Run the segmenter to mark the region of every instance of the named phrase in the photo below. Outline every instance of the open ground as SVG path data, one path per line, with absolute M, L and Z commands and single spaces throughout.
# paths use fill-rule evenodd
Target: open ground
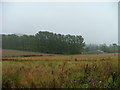
M 82 55 L 84 54 L 78 55 L 62 55 L 48 54 L 28 53 L 27 56 L 19 56 L 18 53 L 19 54 L 17 50 L 17 55 L 16 56 L 10 55 L 9 53 L 8 57 L 6 53 L 11 52 L 8 50 L 6 50 L 6 52 L 3 56 L 2 69 L 3 83 L 3 88 L 119 88 L 120 81 L 118 69 L 118 56 L 117 52 L 114 56 L 114 54 L 88 54 Z M 40 55 L 38 56 L 33 56 L 35 55 Z M 14 50 L 11 51 L 14 52 Z

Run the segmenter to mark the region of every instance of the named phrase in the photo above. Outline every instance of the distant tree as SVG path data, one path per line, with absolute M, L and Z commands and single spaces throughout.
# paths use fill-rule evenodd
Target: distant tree
M 109 50 L 108 46 L 106 44 L 102 44 L 100 47 L 101 50 L 105 52 L 108 52 Z
M 81 53 L 83 50 L 84 45 L 85 47 L 84 38 L 83 40 L 82 36 L 68 35 L 57 34 L 55 33 L 44 31 L 45 32 L 40 31 L 34 35 L 22 35 L 18 36 L 14 34 L 4 35 L 3 33 L 2 38 L 2 48 L 5 49 L 15 49 L 20 50 L 33 51 L 47 53 L 66 54 L 74 54 Z
M 38 39 L 37 40 L 39 47 L 39 49 L 41 52 L 54 53 L 66 54 L 70 54 L 81 53 L 83 48 L 85 44 L 86 43 L 83 43 L 84 38 L 83 40 L 82 36 L 67 35 L 63 35 L 49 32 L 46 31 L 44 32 L 39 31 L 41 32 L 39 32 L 34 36 Z
M 105 51 L 103 52 L 110 53 L 115 53 L 113 52 L 117 53 L 118 52 L 118 48 L 117 44 L 113 45 L 113 44 L 108 45 L 104 44 L 96 45 L 98 44 L 87 44 L 84 49 L 84 52 L 87 53 L 87 52 L 90 53 L 94 52 L 98 50 Z
M 114 54 L 115 56 L 117 44 L 115 43 L 113 43 L 114 50 Z

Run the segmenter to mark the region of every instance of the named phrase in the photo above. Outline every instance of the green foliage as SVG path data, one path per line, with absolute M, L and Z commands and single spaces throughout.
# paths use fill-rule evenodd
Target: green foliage
M 117 53 L 119 50 L 118 51 L 119 47 L 118 45 L 114 43 L 115 44 L 110 44 L 109 46 L 105 44 L 95 45 L 97 44 L 87 44 L 84 49 L 84 53 L 92 54 L 93 53 L 100 53 L 104 52 L 102 53 Z M 101 52 L 101 51 L 102 51 L 102 52 Z
M 104 87 L 106 87 L 106 88 L 120 88 L 119 84 L 120 85 L 120 78 L 119 78 L 119 75 L 117 75 L 117 77 L 116 76 L 114 77 L 114 75 L 112 74 L 108 77 L 108 79 L 105 81 Z M 113 72 L 114 74 L 115 72 Z M 118 74 L 118 73 L 117 74 Z
M 41 52 L 46 53 L 63 54 L 77 54 L 82 52 L 84 45 L 85 47 L 84 38 L 83 40 L 82 36 L 68 35 L 63 35 L 50 32 L 45 31 L 43 32 L 41 31 L 39 32 L 34 35 L 26 35 L 18 36 L 14 34 L 8 35 L 2 35 L 2 48 L 5 49 L 12 49 L 23 50 L 30 51 Z

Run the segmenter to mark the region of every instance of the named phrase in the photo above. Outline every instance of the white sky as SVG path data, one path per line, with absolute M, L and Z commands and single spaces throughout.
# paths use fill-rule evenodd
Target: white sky
M 97 3 L 93 2 L 81 2 L 77 3 L 69 2 L 64 3 L 66 2 L 53 3 L 55 2 L 48 3 L 36 2 L 38 3 L 30 2 L 17 3 L 13 2 L 7 3 L 9 2 L 5 2 L 2 4 L 2 8 L 3 12 L 2 11 L 3 18 L 2 23 L 3 28 L 2 33 L 7 33 L 5 34 L 12 33 L 17 33 L 30 34 L 34 34 L 41 30 L 50 31 L 57 33 L 66 34 L 82 35 L 85 40 L 86 43 L 102 44 L 103 43 L 110 44 L 119 42 L 118 41 L 118 3 L 116 2 L 101 2 Z

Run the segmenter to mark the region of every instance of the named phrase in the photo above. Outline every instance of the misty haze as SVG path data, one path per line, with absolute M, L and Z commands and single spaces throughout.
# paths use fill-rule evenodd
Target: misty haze
M 116 2 L 104 3 L 58 3 L 17 3 L 13 2 L 15 3 L 3 3 L 3 29 L 2 33 L 9 34 L 17 33 L 24 34 L 28 34 L 32 35 L 38 32 L 39 31 L 50 31 L 56 33 L 65 34 L 82 35 L 84 38 L 86 43 L 101 44 L 106 43 L 107 45 L 118 42 L 118 5 Z
M 0 10 L 2 22 L 0 22 L 0 26 L 2 26 L 2 32 L 0 35 L 2 38 L 2 45 L 0 49 L 2 52 L 2 56 L 0 64 L 2 68 L 2 80 L 0 77 L 0 84 L 2 84 L 2 88 L 114 88 L 118 89 L 120 84 L 120 72 L 118 72 L 118 56 L 120 52 L 119 50 L 120 46 L 118 44 L 118 3 L 116 2 L 71 2 L 58 2 L 60 3 L 54 2 L 2 2 L 0 5 L 1 9 Z

